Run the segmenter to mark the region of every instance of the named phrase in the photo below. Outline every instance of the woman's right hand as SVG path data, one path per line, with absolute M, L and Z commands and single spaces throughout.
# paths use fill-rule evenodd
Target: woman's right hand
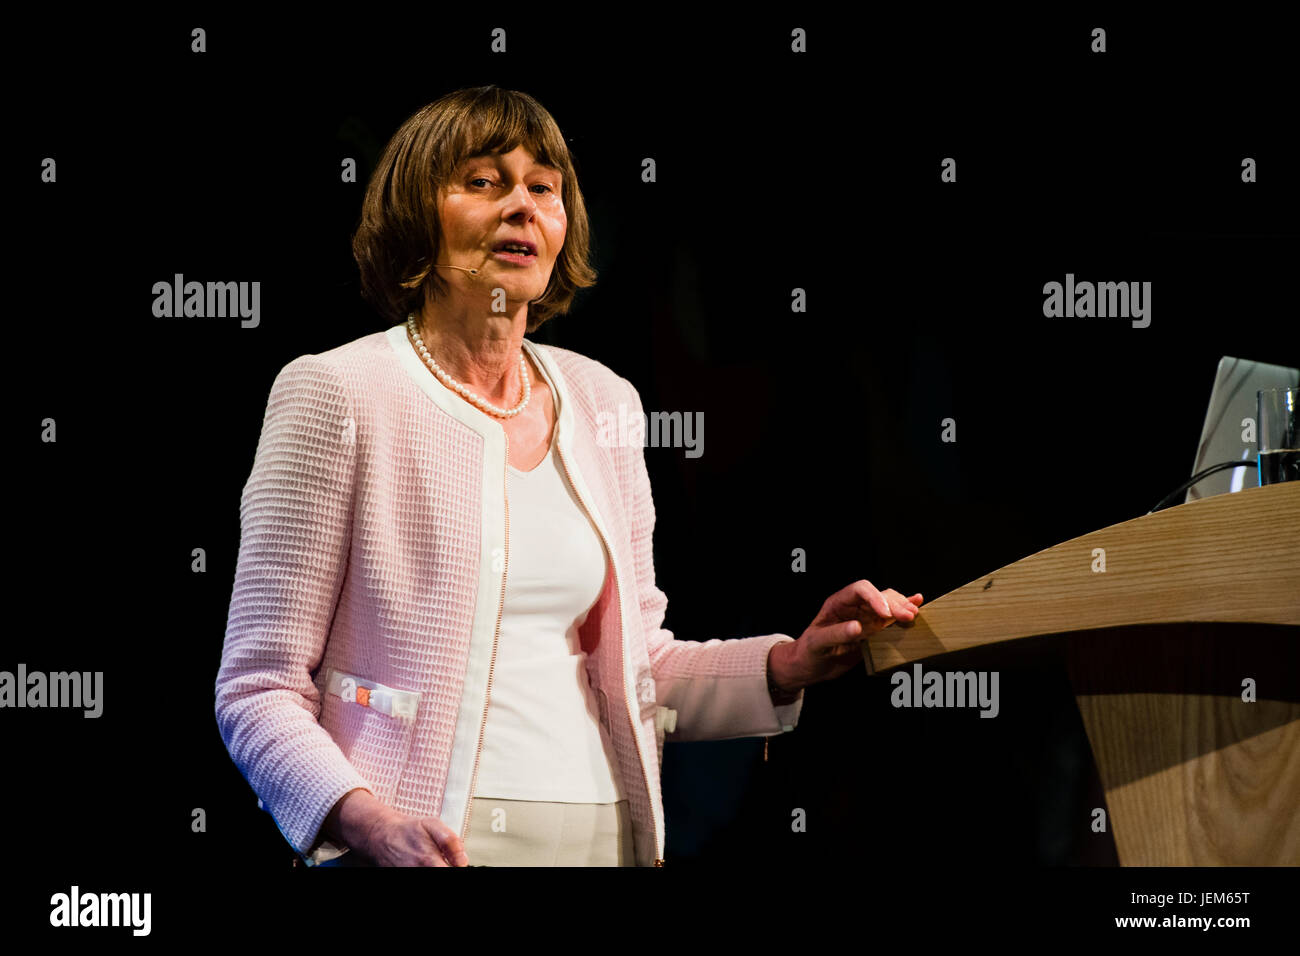
M 362 850 L 362 855 L 378 866 L 468 866 L 468 859 L 458 835 L 436 816 L 412 817 L 382 806 L 380 812 L 360 847 L 353 847 L 352 851 Z
M 388 807 L 367 790 L 359 789 L 348 792 L 331 814 L 334 825 L 330 829 L 336 831 L 352 853 L 358 853 L 365 861 L 378 866 L 468 866 L 468 858 L 458 834 L 435 816 L 413 817 Z

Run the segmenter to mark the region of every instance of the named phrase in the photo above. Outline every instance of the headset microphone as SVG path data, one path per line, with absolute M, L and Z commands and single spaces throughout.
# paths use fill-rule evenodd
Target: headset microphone
M 465 271 L 477 279 L 481 274 L 480 269 L 475 269 L 447 264 L 434 264 L 436 267 L 451 268 Z M 491 253 L 484 259 L 484 264 L 491 259 Z

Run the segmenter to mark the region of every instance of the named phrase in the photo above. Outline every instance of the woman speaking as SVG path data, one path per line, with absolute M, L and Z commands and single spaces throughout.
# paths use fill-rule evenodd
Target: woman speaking
M 799 640 L 780 633 L 732 640 L 680 641 L 662 627 L 667 599 L 655 584 L 651 545 L 655 516 L 642 446 L 605 438 L 601 415 L 642 416 L 639 395 L 629 382 L 592 358 L 525 339 L 593 282 L 588 218 L 568 147 L 552 116 L 529 95 L 492 86 L 457 91 L 416 112 L 397 130 L 370 179 L 353 245 L 365 296 L 392 326 L 283 366 L 271 388 L 252 470 L 242 493 L 240 547 L 216 691 L 218 729 L 236 765 L 306 865 L 663 865 L 665 836 L 659 772 L 665 733 L 681 741 L 768 735 L 794 729 L 804 688 L 856 666 L 860 642 L 881 627 L 913 620 L 922 600 L 858 580 L 830 597 Z

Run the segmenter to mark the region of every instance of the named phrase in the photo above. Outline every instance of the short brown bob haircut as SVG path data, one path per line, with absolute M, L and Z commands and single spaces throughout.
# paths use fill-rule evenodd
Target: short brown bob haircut
M 352 251 L 360 270 L 362 296 L 395 325 L 422 306 L 426 295 L 435 298 L 447 292 L 446 280 L 431 266 L 439 261 L 441 226 L 437 208 L 437 196 L 459 164 L 475 156 L 509 152 L 521 145 L 539 162 L 562 171 L 561 196 L 567 219 L 566 237 L 543 295 L 529 304 L 527 331 L 532 332 L 551 317 L 568 311 L 578 289 L 594 286 L 597 274 L 589 262 L 591 240 L 590 225 L 570 150 L 550 113 L 528 94 L 491 85 L 451 92 L 409 116 L 389 141 L 368 183 L 358 227 L 352 237 Z

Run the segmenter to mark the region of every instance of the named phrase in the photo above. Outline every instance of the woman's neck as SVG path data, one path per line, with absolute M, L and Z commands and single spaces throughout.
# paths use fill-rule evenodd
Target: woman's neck
M 480 310 L 445 311 L 416 313 L 416 325 L 425 346 L 439 366 L 452 378 L 493 404 L 511 408 L 518 400 L 522 385 L 520 377 L 520 358 L 526 325 L 527 307 L 523 306 L 512 320 L 500 313 L 485 313 Z

